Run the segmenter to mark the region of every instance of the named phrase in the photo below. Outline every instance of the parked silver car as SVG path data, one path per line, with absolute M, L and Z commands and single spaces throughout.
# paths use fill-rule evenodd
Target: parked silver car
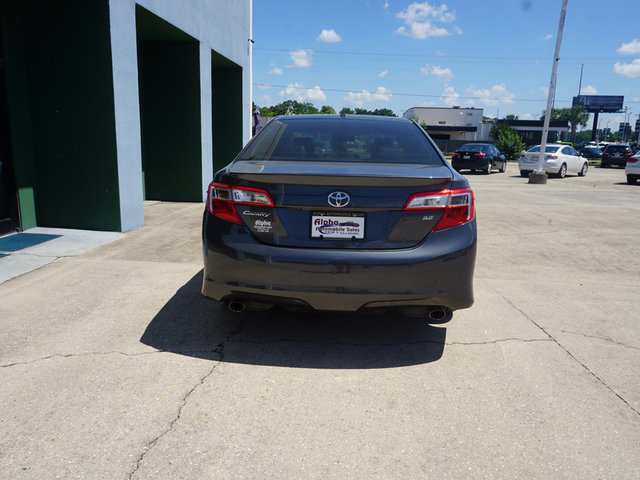
M 564 178 L 568 172 L 569 173 L 585 176 L 588 170 L 588 161 L 570 146 L 561 144 L 548 144 L 545 149 L 544 170 L 548 173 L 552 174 L 560 178 Z M 531 172 L 537 168 L 539 158 L 540 144 L 531 148 L 519 156 L 519 167 L 521 176 L 528 177 Z

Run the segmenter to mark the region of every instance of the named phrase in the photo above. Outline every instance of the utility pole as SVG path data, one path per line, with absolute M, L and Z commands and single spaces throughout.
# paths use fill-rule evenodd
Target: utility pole
M 544 168 L 545 153 L 553 102 L 555 95 L 557 76 L 557 70 L 562 40 L 568 0 L 562 0 L 562 4 L 557 36 L 548 96 L 546 113 L 544 121 L 540 150 L 537 169 L 532 172 L 529 177 L 529 183 L 542 184 L 546 184 L 548 177 Z
M 584 62 L 582 65 L 581 63 L 581 70 L 579 84 L 578 94 L 576 95 L 580 96 L 581 94 L 581 87 L 583 75 Z

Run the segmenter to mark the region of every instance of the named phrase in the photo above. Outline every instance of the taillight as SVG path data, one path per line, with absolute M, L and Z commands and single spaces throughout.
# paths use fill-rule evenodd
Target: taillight
M 267 207 L 273 207 L 274 205 L 267 191 L 246 187 L 238 187 L 212 182 L 209 186 L 206 206 L 208 211 L 217 217 L 230 222 L 241 225 L 244 223 L 235 208 L 235 204 L 248 205 L 253 205 Z
M 554 160 L 558 158 L 558 156 L 554 155 L 547 155 L 545 156 L 545 160 L 555 159 Z
M 527 158 L 525 154 L 521 154 L 519 158 L 521 159 L 525 159 Z
M 487 155 L 484 153 L 476 153 L 475 156 L 479 158 L 483 158 Z
M 638 162 L 639 159 L 638 158 L 634 158 L 632 157 L 627 160 L 628 163 L 634 163 Z
M 462 189 L 444 190 L 437 192 L 426 192 L 413 194 L 406 203 L 403 209 L 408 211 L 417 210 L 438 210 L 443 211 L 443 215 L 436 225 L 433 227 L 432 231 L 438 231 L 458 226 L 466 223 L 472 220 L 475 215 L 473 191 L 469 188 L 460 188 Z
M 453 153 L 452 158 L 453 159 L 458 157 L 460 155 L 457 153 Z

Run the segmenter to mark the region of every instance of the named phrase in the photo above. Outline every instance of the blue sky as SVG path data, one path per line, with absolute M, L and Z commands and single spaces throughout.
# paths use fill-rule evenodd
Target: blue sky
M 545 107 L 562 0 L 449 0 L 445 1 L 371 0 L 253 0 L 253 97 L 258 106 L 269 106 L 289 99 L 312 102 L 315 106 L 332 105 L 338 112 L 342 107 L 389 108 L 399 115 L 412 106 L 446 106 L 481 107 L 486 116 L 517 114 L 521 119 L 538 118 Z M 640 0 L 569 0 L 559 65 L 555 107 L 568 107 L 578 91 L 581 63 L 584 67 L 582 94 L 624 95 L 633 125 L 640 112 Z M 624 114 L 602 114 L 601 126 L 617 127 Z

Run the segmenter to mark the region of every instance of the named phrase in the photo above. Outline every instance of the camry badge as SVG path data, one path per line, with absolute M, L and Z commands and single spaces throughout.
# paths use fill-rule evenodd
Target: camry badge
M 343 192 L 337 191 L 339 192 L 333 192 L 329 194 L 328 198 L 328 202 L 330 206 L 337 207 L 344 207 L 348 205 L 350 201 L 349 195 Z

